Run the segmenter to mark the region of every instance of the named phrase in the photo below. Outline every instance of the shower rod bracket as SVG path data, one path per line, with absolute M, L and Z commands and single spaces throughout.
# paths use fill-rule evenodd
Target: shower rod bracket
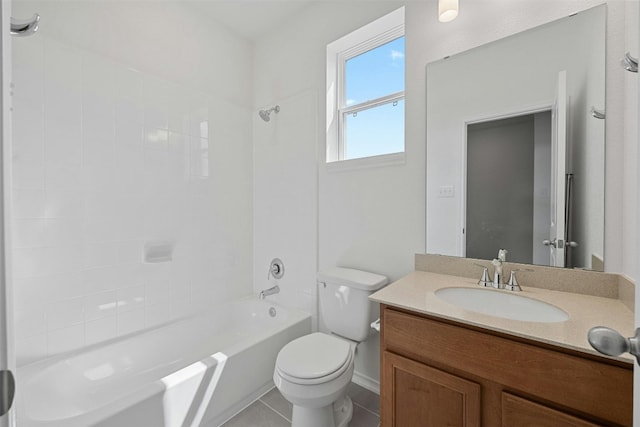
M 605 111 L 603 110 L 599 110 L 592 106 L 590 112 L 590 113 L 594 118 L 601 119 L 605 119 L 606 117 Z
M 10 22 L 10 31 L 11 35 L 23 37 L 31 35 L 38 31 L 40 16 L 35 12 L 32 17 L 27 19 L 19 19 L 11 17 Z
M 636 73 L 638 72 L 638 58 L 633 57 L 629 52 L 626 52 L 625 55 L 624 59 L 622 59 L 621 63 L 624 68 L 628 71 Z

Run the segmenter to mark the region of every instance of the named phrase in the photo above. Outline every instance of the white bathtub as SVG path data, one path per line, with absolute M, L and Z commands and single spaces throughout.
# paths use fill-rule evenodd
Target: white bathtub
M 155 329 L 86 350 L 26 366 L 18 370 L 18 388 L 17 413 L 19 426 L 63 426 L 67 427 L 97 425 L 103 427 L 217 426 L 273 386 L 272 377 L 277 352 L 289 341 L 310 332 L 311 320 L 309 313 L 284 308 L 268 302 L 249 299 L 229 304 L 213 313 L 177 321 Z

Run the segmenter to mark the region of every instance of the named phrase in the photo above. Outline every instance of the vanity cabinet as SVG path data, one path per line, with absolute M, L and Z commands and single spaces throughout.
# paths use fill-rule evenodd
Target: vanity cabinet
M 480 413 L 480 385 L 476 383 L 395 354 L 384 351 L 383 356 L 383 364 L 385 372 L 385 376 L 391 383 L 386 385 L 392 390 L 393 411 L 393 423 L 388 425 L 403 426 L 453 426 L 476 427 L 481 426 Z
M 595 427 L 599 425 L 576 417 L 561 411 L 550 408 L 545 406 L 503 391 L 502 396 L 502 426 L 543 427 Z
M 381 308 L 381 427 L 477 426 L 498 427 L 625 426 L 632 426 L 632 404 L 633 364 L 579 352 L 412 312 L 402 310 L 383 304 Z

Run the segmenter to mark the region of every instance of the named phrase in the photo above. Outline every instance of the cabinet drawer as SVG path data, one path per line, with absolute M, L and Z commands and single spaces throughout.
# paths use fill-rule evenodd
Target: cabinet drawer
M 480 377 L 502 385 L 505 390 L 520 391 L 525 395 L 539 397 L 541 401 L 552 402 L 560 408 L 566 408 L 620 425 L 632 425 L 633 371 L 631 365 L 627 368 L 517 341 L 487 332 L 477 330 L 427 317 L 404 313 L 384 306 L 382 320 L 383 350 L 387 350 L 436 367 L 445 367 L 452 372 L 468 373 L 472 377 Z
M 548 407 L 508 393 L 502 392 L 502 427 L 598 427 L 598 425 Z

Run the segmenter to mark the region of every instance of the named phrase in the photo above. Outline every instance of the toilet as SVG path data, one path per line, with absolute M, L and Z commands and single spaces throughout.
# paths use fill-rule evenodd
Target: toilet
M 274 371 L 274 383 L 281 393 L 293 406 L 292 427 L 346 427 L 351 419 L 353 411 L 351 399 L 345 393 L 353 375 L 356 345 L 365 340 L 371 332 L 370 324 L 373 320 L 372 305 L 368 299 L 371 294 L 388 283 L 388 279 L 384 276 L 353 269 L 336 267 L 317 274 L 317 280 L 320 318 L 330 333 L 317 332 L 295 339 L 284 346 L 278 354 Z

